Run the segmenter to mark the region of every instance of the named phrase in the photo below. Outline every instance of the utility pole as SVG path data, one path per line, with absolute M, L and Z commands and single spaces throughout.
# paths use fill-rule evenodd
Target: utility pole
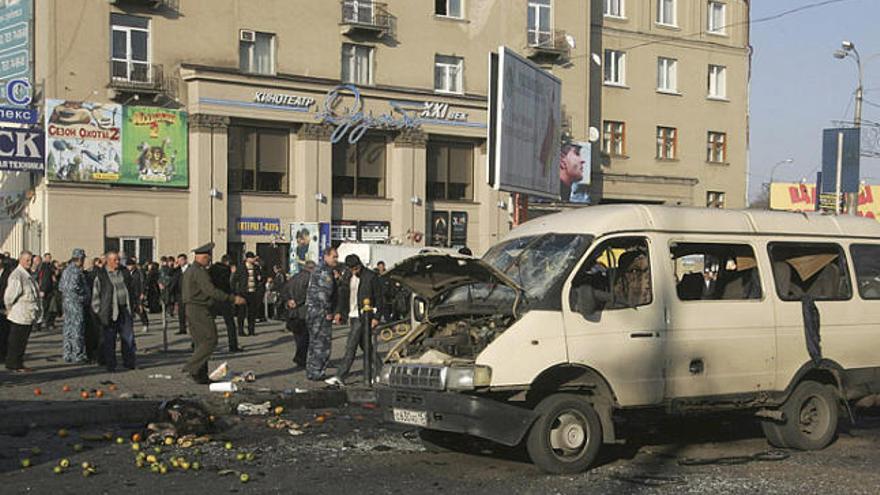
M 850 58 L 854 60 L 857 66 L 858 74 L 858 83 L 855 95 L 855 99 L 854 118 L 853 122 L 855 128 L 860 129 L 862 120 L 863 94 L 863 68 L 858 50 L 853 42 L 845 39 L 841 44 L 841 48 L 833 53 L 834 57 L 838 59 Z M 858 190 L 855 193 L 851 192 L 846 193 L 845 204 L 846 213 L 853 215 L 857 215 L 858 203 Z M 837 187 L 838 195 L 835 202 L 839 205 L 840 201 L 840 164 L 838 163 L 837 179 L 838 181 Z M 838 145 L 843 146 L 840 139 Z M 835 209 L 840 210 L 839 206 Z

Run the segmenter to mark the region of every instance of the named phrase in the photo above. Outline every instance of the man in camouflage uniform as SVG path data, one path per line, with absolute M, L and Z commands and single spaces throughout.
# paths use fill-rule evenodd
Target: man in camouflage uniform
M 328 248 L 323 255 L 323 263 L 311 275 L 306 297 L 307 315 L 307 322 L 309 334 L 309 345 L 306 366 L 306 375 L 309 380 L 317 381 L 326 379 L 325 371 L 329 362 L 331 351 L 332 323 L 335 319 L 337 325 L 341 320 L 341 315 L 333 313 L 336 303 L 336 281 L 333 271 L 338 262 L 338 254 L 335 248 Z
M 73 250 L 72 257 L 60 278 L 59 287 L 62 298 L 62 304 L 64 317 L 63 324 L 63 360 L 68 363 L 84 363 L 88 361 L 85 344 L 85 323 L 86 313 L 91 297 L 91 292 L 83 268 L 85 257 L 85 251 L 78 248 Z

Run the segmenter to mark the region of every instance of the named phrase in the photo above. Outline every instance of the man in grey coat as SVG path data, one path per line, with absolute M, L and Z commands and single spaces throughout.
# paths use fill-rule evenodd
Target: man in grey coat
M 23 251 L 20 256 L 18 265 L 9 277 L 4 295 L 4 302 L 7 309 L 7 317 L 10 327 L 8 339 L 8 346 L 5 367 L 18 373 L 32 371 L 24 366 L 24 356 L 30 333 L 34 325 L 41 322 L 42 314 L 40 291 L 30 272 L 33 256 L 29 251 Z

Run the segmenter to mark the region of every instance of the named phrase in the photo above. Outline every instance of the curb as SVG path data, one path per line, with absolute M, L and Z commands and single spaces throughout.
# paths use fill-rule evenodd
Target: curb
M 76 427 L 106 424 L 144 424 L 157 420 L 160 406 L 165 399 L 130 399 L 126 400 L 106 400 L 42 402 L 19 402 L 12 404 L 0 404 L 0 435 L 24 435 L 31 429 L 41 428 Z M 313 409 L 341 407 L 349 403 L 355 404 L 372 403 L 376 401 L 375 391 L 367 389 L 325 389 L 307 391 L 302 393 L 264 392 L 241 391 L 228 398 L 218 394 L 194 398 L 183 398 L 201 403 L 209 413 L 218 416 L 235 415 L 238 404 L 246 402 L 254 403 L 271 402 L 273 406 L 281 405 L 286 409 Z

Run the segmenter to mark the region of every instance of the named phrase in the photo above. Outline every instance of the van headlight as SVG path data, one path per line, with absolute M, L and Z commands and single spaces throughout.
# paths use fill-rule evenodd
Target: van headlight
M 472 390 L 479 387 L 489 386 L 491 379 L 491 368 L 487 366 L 474 365 L 467 367 L 451 367 L 446 369 L 446 388 L 449 390 Z
M 389 364 L 385 364 L 382 368 L 378 377 L 379 383 L 385 385 L 390 385 L 390 378 L 392 367 L 393 366 Z

